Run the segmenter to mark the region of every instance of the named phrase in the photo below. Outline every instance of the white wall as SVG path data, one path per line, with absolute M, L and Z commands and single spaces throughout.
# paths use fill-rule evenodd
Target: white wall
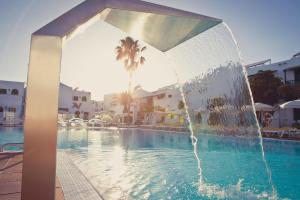
M 74 115 L 76 111 L 79 111 L 80 113 L 80 117 L 83 118 L 84 118 L 84 113 L 88 113 L 88 118 L 91 118 L 93 114 L 93 105 L 91 99 L 91 94 L 90 92 L 82 91 L 73 90 L 72 107 L 72 112 Z M 74 96 L 78 97 L 78 100 L 76 101 L 74 100 Z M 84 96 L 86 99 L 86 101 L 83 100 Z
M 179 88 L 170 88 L 168 89 L 158 90 L 158 91 L 154 93 L 161 94 L 165 94 L 165 96 L 164 97 L 159 99 L 156 95 L 153 99 L 154 107 L 158 106 L 164 108 L 165 108 L 166 112 L 178 112 L 178 104 L 182 99 Z
M 64 84 L 60 84 L 59 105 L 59 113 L 64 114 L 64 118 L 68 118 L 75 117 L 75 113 L 76 111 L 80 112 L 80 117 L 83 118 L 85 112 L 88 113 L 88 118 L 91 118 L 94 113 L 93 104 L 93 103 L 91 99 L 91 92 L 73 90 L 72 88 Z M 74 96 L 78 97 L 78 101 L 74 101 Z M 68 109 L 68 112 L 63 111 L 60 109 Z M 83 97 L 86 97 L 86 101 L 83 101 Z
M 293 109 L 289 108 L 287 109 L 282 109 L 280 112 L 280 119 L 281 127 L 285 127 L 288 126 L 290 127 L 294 122 L 294 120 Z
M 65 118 L 71 118 L 70 112 L 72 111 L 72 102 L 73 92 L 72 88 L 66 85 L 62 84 L 60 84 L 59 94 L 59 113 L 64 115 Z M 67 112 L 60 110 L 61 109 L 66 109 L 69 111 Z
M 92 101 L 93 107 L 93 111 L 96 112 L 100 112 L 104 111 L 104 101 Z
M 104 95 L 104 110 L 108 112 L 114 112 L 115 115 L 123 114 L 123 112 L 124 106 L 120 104 L 119 100 L 118 99 L 118 94 L 114 93 L 112 94 L 110 94 Z

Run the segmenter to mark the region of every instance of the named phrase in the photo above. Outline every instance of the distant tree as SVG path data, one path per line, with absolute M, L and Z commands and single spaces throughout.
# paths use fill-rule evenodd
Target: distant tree
M 208 109 L 212 111 L 224 106 L 226 101 L 225 100 L 224 98 L 220 97 L 214 97 L 207 100 Z
M 256 74 L 250 77 L 249 80 L 253 96 L 255 102 L 259 102 L 268 104 L 273 105 L 279 101 L 279 97 L 278 88 L 283 85 L 283 83 L 281 79 L 275 76 L 274 72 L 269 70 L 267 71 L 260 71 Z
M 129 80 L 128 93 L 130 93 L 131 87 L 131 81 L 133 73 L 137 70 L 139 66 L 144 64 L 146 59 L 140 54 L 146 50 L 146 46 L 142 46 L 138 43 L 140 42 L 128 36 L 124 39 L 120 40 L 120 45 L 116 47 L 116 60 L 118 61 L 122 61 L 124 64 L 125 70 L 128 72 L 129 76 Z
M 202 121 L 202 116 L 200 112 L 198 112 L 195 116 L 196 123 L 201 123 Z
M 282 85 L 284 86 L 280 86 L 278 89 L 279 94 L 280 98 L 281 98 L 286 101 L 290 101 L 295 100 L 299 98 L 300 90 L 299 86 L 291 85 Z
M 154 111 L 154 105 L 153 98 L 152 97 L 148 97 L 147 100 L 147 102 L 145 108 L 145 112 L 148 112 L 149 113 Z
M 208 125 L 210 125 L 214 126 L 219 125 L 221 124 L 221 120 L 223 117 L 223 113 L 218 111 L 214 111 L 210 112 L 208 120 Z

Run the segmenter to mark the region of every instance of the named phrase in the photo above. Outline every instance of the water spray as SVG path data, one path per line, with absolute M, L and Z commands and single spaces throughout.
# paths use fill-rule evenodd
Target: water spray
M 256 113 L 254 107 L 252 107 L 253 113 L 255 114 L 255 118 L 258 129 L 260 144 L 261 149 L 262 157 L 267 173 L 269 180 L 269 184 L 271 185 L 272 189 L 272 199 L 277 199 L 277 191 L 274 185 L 272 177 L 272 173 L 265 156 L 265 153 L 263 145 L 263 139 L 259 124 L 257 118 Z M 238 52 L 239 60 L 240 58 L 240 63 L 244 66 L 243 64 L 244 62 L 242 58 L 242 55 L 237 41 L 232 31 L 229 27 L 225 22 L 222 22 L 222 23 L 231 36 L 234 43 Z M 249 89 L 251 100 L 252 105 L 254 105 L 254 102 L 252 92 L 250 88 L 250 84 L 247 77 L 245 78 L 246 82 L 246 83 Z M 247 73 L 244 67 L 243 67 L 243 71 L 246 77 Z
M 192 125 L 192 121 L 189 113 L 188 110 L 189 109 L 187 104 L 183 89 L 184 84 L 180 81 L 179 76 L 176 70 L 173 66 L 177 64 L 176 63 L 175 64 L 167 53 L 168 60 L 172 62 L 174 65 L 170 65 L 172 66 L 172 69 L 176 77 L 180 92 L 184 106 L 186 118 L 188 121 L 188 127 L 190 132 L 190 136 L 193 148 L 193 152 L 196 160 L 197 161 L 198 175 L 199 179 L 198 181 L 199 187 L 199 191 L 201 191 L 202 186 L 204 183 L 202 174 L 202 170 L 201 161 L 198 155 L 197 147 L 198 141 L 197 136 L 196 138 L 195 133 Z

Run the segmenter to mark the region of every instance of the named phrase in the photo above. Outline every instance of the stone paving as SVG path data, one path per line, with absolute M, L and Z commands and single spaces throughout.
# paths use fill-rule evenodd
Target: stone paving
M 20 200 L 21 198 L 21 189 L 22 171 L 22 167 L 23 157 L 22 153 L 1 153 L 0 156 L 0 200 Z M 56 200 L 65 200 L 64 195 L 59 181 L 57 177 L 56 182 Z

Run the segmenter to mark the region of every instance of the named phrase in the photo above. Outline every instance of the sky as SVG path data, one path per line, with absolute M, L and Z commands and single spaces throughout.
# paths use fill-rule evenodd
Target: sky
M 243 59 L 246 64 L 270 58 L 274 62 L 291 58 L 294 53 L 300 52 L 300 11 L 300 1 L 294 0 L 254 0 L 248 1 L 240 0 L 148 0 L 152 2 L 223 19 L 232 30 L 239 44 L 242 53 Z M 91 91 L 93 98 L 101 99 L 103 94 L 125 90 L 128 86 L 128 77 L 121 64 L 116 62 L 113 52 L 118 40 L 127 35 L 104 23 L 99 22 L 91 27 L 84 33 L 74 38 L 67 43 L 63 50 L 61 81 L 73 87 Z M 0 80 L 26 81 L 31 33 L 81 2 L 81 0 L 0 0 Z M 146 89 L 150 90 L 175 82 L 176 78 L 167 66 L 167 60 L 158 52 L 150 47 L 145 55 L 147 63 L 135 74 L 134 81 L 143 85 Z M 110 39 L 104 37 L 109 32 Z

